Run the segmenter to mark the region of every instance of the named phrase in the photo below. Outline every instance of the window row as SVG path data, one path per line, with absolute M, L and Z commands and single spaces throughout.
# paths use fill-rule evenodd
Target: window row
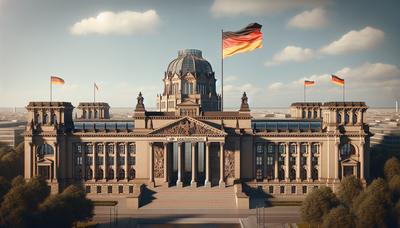
M 113 186 L 86 186 L 85 189 L 86 193 L 92 193 L 92 187 L 95 188 L 97 194 L 103 193 L 107 193 L 109 194 L 113 193 Z M 131 194 L 134 192 L 134 186 L 130 185 L 131 186 L 125 186 L 119 185 L 117 189 L 118 189 L 118 193 L 120 194 L 124 193 L 124 188 L 128 188 L 128 193 Z M 102 189 L 106 189 L 106 191 L 104 190 Z
M 120 156 L 118 157 L 117 158 L 117 165 L 121 166 L 124 165 L 125 165 L 125 156 Z M 127 160 L 128 165 L 136 165 L 136 157 L 134 156 L 128 156 L 128 162 Z M 104 156 L 97 156 L 95 160 L 96 160 L 96 165 L 104 165 Z M 78 155 L 76 155 L 75 158 L 75 165 L 82 165 L 83 161 L 83 157 Z M 93 165 L 93 157 L 91 156 L 86 156 L 85 159 L 85 164 L 88 165 Z M 114 165 L 114 157 L 107 157 L 106 162 L 107 165 Z
M 282 154 L 286 153 L 286 150 L 287 144 L 283 143 L 278 144 L 272 143 L 257 143 L 256 146 L 256 151 L 258 154 L 263 153 L 272 154 L 276 152 L 274 151 L 278 151 L 281 155 Z M 288 146 L 289 153 L 293 154 L 297 153 L 297 149 L 298 145 L 297 143 L 290 143 Z M 319 153 L 320 148 L 320 144 L 318 143 L 311 143 L 311 153 L 314 154 Z M 300 143 L 300 153 L 307 153 L 308 151 L 308 144 L 306 143 Z
M 278 168 L 278 175 L 279 176 L 275 177 L 275 167 L 269 166 L 264 168 L 260 167 L 259 166 L 256 170 L 256 178 L 257 180 L 261 180 L 265 179 L 272 180 L 277 179 L 281 181 L 281 180 L 285 180 L 286 176 L 286 170 L 282 168 Z M 308 170 L 306 168 L 302 167 L 300 170 L 300 174 L 299 176 L 302 181 L 307 180 L 307 174 Z M 290 181 L 295 180 L 296 180 L 296 168 L 290 168 L 289 170 L 288 177 Z M 318 180 L 319 176 L 317 168 L 312 168 L 311 173 L 311 179 L 314 180 Z
M 83 152 L 87 154 L 91 154 L 93 153 L 93 149 L 95 149 L 96 153 L 101 154 L 104 152 L 104 144 L 102 143 L 94 143 L 96 144 L 90 143 L 75 143 L 74 146 L 74 153 L 81 153 Z M 105 149 L 108 154 L 113 154 L 115 149 L 115 143 L 106 143 L 105 145 Z M 129 143 L 127 149 L 129 154 L 136 154 L 136 144 L 134 143 Z M 117 143 L 116 149 L 118 153 L 125 153 L 125 148 L 126 144 L 124 143 Z
M 56 114 L 50 114 L 50 115 L 46 113 L 42 116 L 39 114 L 35 114 L 34 119 L 34 123 L 39 124 L 41 123 L 46 124 L 56 124 L 57 122 L 57 118 Z
M 78 167 L 76 169 L 75 178 L 77 179 L 92 180 L 95 178 L 96 180 L 100 180 L 105 179 L 111 180 L 115 178 L 118 180 L 123 180 L 126 178 L 125 174 L 125 170 L 121 168 L 119 169 L 118 170 L 118 174 L 116 177 L 115 174 L 114 169 L 111 168 L 107 169 L 107 173 L 105 177 L 104 169 L 100 168 L 96 170 L 96 174 L 95 177 L 93 171 L 90 167 L 85 169 L 85 173 L 83 173 L 82 168 Z M 132 180 L 136 178 L 136 172 L 134 168 L 130 168 L 128 173 L 128 177 L 126 177 L 130 180 Z
M 358 121 L 358 117 L 357 114 L 354 113 L 350 114 L 346 112 L 344 115 L 344 121 L 343 123 L 342 117 L 343 117 L 341 113 L 338 112 L 336 116 L 337 120 L 337 123 L 341 123 L 348 124 L 350 120 L 350 118 L 352 118 L 352 122 L 355 123 L 359 122 Z
M 279 192 L 280 194 L 284 194 L 286 189 L 290 187 L 290 193 L 292 194 L 296 194 L 298 189 L 296 188 L 299 186 L 269 186 L 268 188 L 268 192 L 269 194 L 273 194 L 277 192 L 275 192 L 275 187 L 279 187 Z M 301 193 L 303 194 L 307 194 L 309 188 L 318 189 L 318 186 L 301 186 Z

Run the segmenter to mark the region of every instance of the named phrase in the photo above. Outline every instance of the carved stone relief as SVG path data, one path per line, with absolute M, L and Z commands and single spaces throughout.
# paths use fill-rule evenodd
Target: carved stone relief
M 235 166 L 235 164 L 234 151 L 229 150 L 225 150 L 224 157 L 225 162 L 224 167 L 225 177 L 228 178 L 234 178 L 235 176 L 234 172 Z
M 163 178 L 164 174 L 164 151 L 162 146 L 159 146 L 155 145 L 154 148 L 154 177 L 157 178 Z

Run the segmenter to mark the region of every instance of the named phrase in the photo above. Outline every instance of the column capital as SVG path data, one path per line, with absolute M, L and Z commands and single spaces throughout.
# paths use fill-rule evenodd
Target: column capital
M 153 146 L 154 142 L 149 142 L 149 145 L 152 146 Z
M 208 148 L 212 142 L 206 141 L 205 143 Z
M 171 142 L 162 142 L 164 147 L 169 146 L 167 145 Z
M 220 146 L 224 146 L 225 142 L 223 141 L 224 142 L 219 142 L 220 144 Z

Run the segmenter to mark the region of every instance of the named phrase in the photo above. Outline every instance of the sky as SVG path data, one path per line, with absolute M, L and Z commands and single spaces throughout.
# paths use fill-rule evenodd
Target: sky
M 49 101 L 49 79 L 52 74 L 65 79 L 65 85 L 53 85 L 53 101 L 70 101 L 75 107 L 80 102 L 93 101 L 93 82 L 100 87 L 95 100 L 107 102 L 113 107 L 135 107 L 138 92 L 143 92 L 145 105 L 150 108 L 156 106 L 156 95 L 163 92 L 162 78 L 169 62 L 176 58 L 178 50 L 189 48 L 202 50 L 203 57 L 211 63 L 217 79 L 218 94 L 221 89 L 221 31 L 236 31 L 255 21 L 262 25 L 263 39 L 263 48 L 224 59 L 224 107 L 239 108 L 242 93 L 247 91 L 250 107 L 288 107 L 291 103 L 303 101 L 303 80 L 314 80 L 316 84 L 306 90 L 306 101 L 342 101 L 342 87 L 330 83 L 330 75 L 334 73 L 345 80 L 346 101 L 365 101 L 369 107 L 393 107 L 396 99 L 400 100 L 400 0 L 354 0 L 350 1 L 336 0 L 189 0 L 0 0 L 0 107 L 25 107 L 29 101 Z

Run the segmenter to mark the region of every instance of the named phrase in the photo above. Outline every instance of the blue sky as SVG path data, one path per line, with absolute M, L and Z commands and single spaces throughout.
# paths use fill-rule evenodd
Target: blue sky
M 238 107 L 242 92 L 247 91 L 251 107 L 288 107 L 290 103 L 303 100 L 303 83 L 305 79 L 316 80 L 316 86 L 307 89 L 307 101 L 330 101 L 341 100 L 341 88 L 328 82 L 330 74 L 336 74 L 346 79 L 346 100 L 365 101 L 372 107 L 391 107 L 395 100 L 400 98 L 400 47 L 398 42 L 400 38 L 400 2 L 395 0 L 376 1 L 292 0 L 206 0 L 202 1 L 176 0 L 114 0 L 0 0 L 0 107 L 24 106 L 30 101 L 49 100 L 49 75 L 58 75 L 66 81 L 65 86 L 53 86 L 53 100 L 71 101 L 76 106 L 79 101 L 93 101 L 93 81 L 101 87 L 96 99 L 109 103 L 112 107 L 134 107 L 137 94 L 143 91 L 146 107 L 154 107 L 156 94 L 162 92 L 162 78 L 169 62 L 176 57 L 178 49 L 193 48 L 203 50 L 203 55 L 212 65 L 220 86 L 221 29 L 235 31 L 252 22 L 263 24 L 264 48 L 227 58 L 224 63 L 225 107 Z

